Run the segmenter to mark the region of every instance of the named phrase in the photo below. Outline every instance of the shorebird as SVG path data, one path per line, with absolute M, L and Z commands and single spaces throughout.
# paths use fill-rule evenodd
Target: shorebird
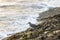
M 33 28 L 37 28 L 39 27 L 35 24 L 33 24 L 30 22 L 27 23 Z

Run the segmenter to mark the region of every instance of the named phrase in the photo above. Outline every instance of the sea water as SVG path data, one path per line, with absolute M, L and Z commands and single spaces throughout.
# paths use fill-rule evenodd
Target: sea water
M 60 2 L 59 4 L 60 1 L 58 0 L 35 0 L 37 1 L 33 0 L 16 0 L 12 2 L 10 1 L 11 2 L 7 2 L 7 0 L 5 2 L 1 1 L 0 4 L 0 40 L 3 38 L 7 37 L 19 32 L 27 30 L 30 26 L 29 26 L 28 22 L 30 22 L 34 24 L 37 23 L 37 20 L 36 20 L 41 12 L 47 11 L 49 8 L 59 7 L 60 5 L 59 6 Z

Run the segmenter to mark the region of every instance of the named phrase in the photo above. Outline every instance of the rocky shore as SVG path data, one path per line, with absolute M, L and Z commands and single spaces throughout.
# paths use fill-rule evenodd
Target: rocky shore
M 51 9 L 45 12 L 43 12 L 43 14 L 47 13 L 47 15 L 45 15 L 45 16 L 41 14 L 42 15 L 37 18 L 39 19 L 37 19 L 39 24 L 37 26 L 37 28 L 30 28 L 25 31 L 18 33 L 15 34 L 9 37 L 2 39 L 3 40 L 60 40 L 60 8 L 53 8 L 55 9 Z M 40 23 L 39 22 L 43 21 L 44 22 Z M 49 16 L 47 16 L 48 14 Z M 50 15 L 50 14 L 51 14 L 52 15 Z

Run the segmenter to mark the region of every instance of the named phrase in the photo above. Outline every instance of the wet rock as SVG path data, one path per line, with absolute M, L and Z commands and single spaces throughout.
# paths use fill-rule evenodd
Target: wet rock
M 11 37 L 5 38 L 1 40 L 60 40 L 60 13 L 59 13 L 59 9 L 58 8 L 55 8 L 55 9 L 48 11 L 49 13 L 53 13 L 51 15 L 54 14 L 53 16 L 46 17 L 46 18 L 42 17 L 43 20 L 39 21 L 38 22 L 44 21 L 43 23 L 37 25 L 39 28 L 34 28 L 34 29 L 33 28 L 30 28 L 25 31 L 19 33 L 17 33 L 13 35 Z M 55 10 L 57 12 L 55 16 Z M 38 19 L 40 19 L 39 17 Z M 54 11 L 54 12 L 53 11 Z M 46 13 L 46 12 L 45 12 Z M 58 14 L 57 13 L 58 13 Z M 45 21 L 44 21 L 45 20 Z

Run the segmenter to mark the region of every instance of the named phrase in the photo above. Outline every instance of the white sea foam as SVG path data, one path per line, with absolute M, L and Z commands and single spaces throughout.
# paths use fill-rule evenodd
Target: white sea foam
M 37 20 L 36 20 L 39 15 L 39 13 L 48 10 L 49 8 L 51 8 L 51 7 L 59 7 L 60 6 L 59 4 L 60 4 L 59 2 L 60 2 L 59 0 L 58 1 L 55 0 L 55 1 L 54 0 L 43 0 L 43 1 L 37 1 L 37 0 L 35 1 L 34 0 L 32 1 L 32 0 L 30 1 L 27 0 L 25 1 L 25 0 L 22 1 L 20 2 L 20 1 L 17 1 L 17 2 L 3 2 L 3 3 L 2 2 L 0 3 L 0 34 L 1 36 L 0 36 L 0 40 L 1 38 L 4 38 L 12 35 L 16 33 L 21 32 L 21 31 L 24 31 L 30 27 L 29 25 L 28 22 L 31 22 L 31 23 L 37 23 Z M 59 1 L 59 2 L 58 2 Z M 57 5 L 57 6 L 56 5 Z

